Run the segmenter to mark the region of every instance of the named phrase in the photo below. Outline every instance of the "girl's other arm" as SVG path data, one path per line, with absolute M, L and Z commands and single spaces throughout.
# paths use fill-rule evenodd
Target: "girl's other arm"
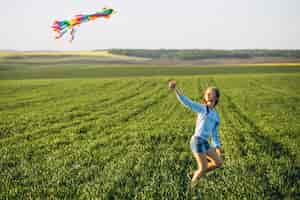
M 213 145 L 216 149 L 218 154 L 220 155 L 220 154 L 222 150 L 221 151 L 221 146 L 219 138 L 218 129 L 218 125 L 216 125 L 212 132 L 212 143 Z

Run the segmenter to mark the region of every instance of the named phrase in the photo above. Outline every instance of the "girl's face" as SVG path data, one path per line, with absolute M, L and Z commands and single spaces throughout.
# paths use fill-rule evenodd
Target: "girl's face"
M 208 107 L 212 108 L 214 107 L 217 100 L 216 92 L 215 91 L 211 89 L 207 89 L 205 92 L 204 97 L 206 104 Z

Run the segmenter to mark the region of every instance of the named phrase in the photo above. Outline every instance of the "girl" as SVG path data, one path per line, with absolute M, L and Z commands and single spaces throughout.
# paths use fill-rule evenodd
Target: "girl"
M 220 95 L 220 93 L 218 89 L 214 87 L 208 87 L 205 91 L 203 98 L 202 103 L 198 103 L 191 100 L 187 97 L 182 94 L 176 87 L 176 81 L 169 81 L 169 88 L 175 91 L 177 97 L 180 102 L 184 105 L 189 108 L 193 111 L 197 113 L 197 117 L 195 130 L 194 134 L 191 139 L 190 144 L 191 149 L 195 158 L 197 162 L 198 168 L 192 175 L 191 180 L 193 186 L 197 179 L 207 172 L 215 169 L 221 166 L 222 162 L 220 157 L 221 153 L 221 147 L 218 134 L 219 117 L 215 107 L 217 105 Z M 209 136 L 212 136 L 212 147 L 208 142 Z

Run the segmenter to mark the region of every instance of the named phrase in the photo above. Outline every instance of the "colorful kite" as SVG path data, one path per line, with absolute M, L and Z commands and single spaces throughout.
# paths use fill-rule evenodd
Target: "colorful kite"
M 92 21 L 98 18 L 105 17 L 103 18 L 108 18 L 113 14 L 116 12 L 113 9 L 109 8 L 103 8 L 102 10 L 93 14 L 89 15 L 77 15 L 75 16 L 69 20 L 59 21 L 55 20 L 52 26 L 51 26 L 56 35 L 55 36 L 56 40 L 57 39 L 61 38 L 64 34 L 70 30 L 70 36 L 71 34 L 70 42 L 72 42 L 74 38 L 75 31 L 75 27 L 78 26 L 83 23 L 90 21 Z

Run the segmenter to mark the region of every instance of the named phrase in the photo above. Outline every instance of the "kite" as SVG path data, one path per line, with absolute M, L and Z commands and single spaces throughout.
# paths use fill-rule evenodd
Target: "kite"
M 60 38 L 66 33 L 70 30 L 70 33 L 71 37 L 69 41 L 71 42 L 74 40 L 75 30 L 76 32 L 75 27 L 79 27 L 80 25 L 81 24 L 86 22 L 95 20 L 95 19 L 103 17 L 103 18 L 107 18 L 107 19 L 111 17 L 111 15 L 115 13 L 114 9 L 108 8 L 103 8 L 102 10 L 93 14 L 87 15 L 82 15 L 82 14 L 74 16 L 71 20 L 67 20 L 59 21 L 55 20 L 52 26 L 51 26 L 55 34 L 55 39 L 59 39 Z

